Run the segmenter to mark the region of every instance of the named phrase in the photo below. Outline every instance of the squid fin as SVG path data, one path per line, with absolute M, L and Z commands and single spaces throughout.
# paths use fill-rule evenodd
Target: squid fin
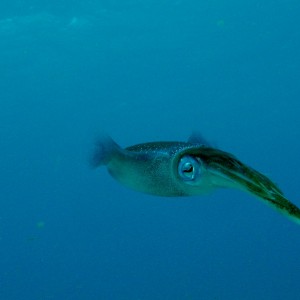
M 96 168 L 103 165 L 107 165 L 110 161 L 115 153 L 119 152 L 121 150 L 120 146 L 115 143 L 109 136 L 105 136 L 98 139 L 95 144 L 94 150 L 91 155 L 89 161 L 90 165 L 92 168 Z
M 189 143 L 193 143 L 198 144 L 209 146 L 210 145 L 204 137 L 203 139 L 203 136 L 199 133 L 201 132 L 195 131 L 194 131 L 190 136 L 188 140 Z

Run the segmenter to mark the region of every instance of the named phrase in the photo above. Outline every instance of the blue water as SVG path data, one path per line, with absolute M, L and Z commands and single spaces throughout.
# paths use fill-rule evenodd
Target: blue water
M 214 145 L 237 156 L 243 161 L 272 178 L 295 204 L 300 205 L 299 181 L 300 173 L 300 47 L 299 22 L 300 4 L 298 0 L 230 1 L 162 0 L 16 1 L 2 0 L 0 4 L 0 177 L 0 300 L 45 299 L 79 300 L 83 299 L 152 300 L 156 299 L 187 300 L 197 299 L 222 300 L 298 299 L 300 294 L 300 227 L 248 194 L 233 190 L 220 190 L 208 196 L 168 199 L 140 194 L 121 186 L 108 175 L 105 169 L 90 170 L 87 159 L 97 133 L 107 132 L 122 146 L 157 140 L 186 140 L 193 130 L 199 130 Z

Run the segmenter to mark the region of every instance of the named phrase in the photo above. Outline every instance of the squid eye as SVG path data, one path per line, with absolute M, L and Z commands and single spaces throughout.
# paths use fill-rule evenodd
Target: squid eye
M 191 163 L 187 162 L 188 163 L 184 163 L 182 167 L 182 170 L 181 170 L 184 176 L 187 177 L 191 177 L 192 179 L 194 172 L 194 167 Z
M 200 174 L 201 170 L 201 165 L 200 161 L 191 156 L 186 155 L 181 158 L 179 162 L 178 169 L 179 176 L 185 181 L 193 181 L 197 179 Z

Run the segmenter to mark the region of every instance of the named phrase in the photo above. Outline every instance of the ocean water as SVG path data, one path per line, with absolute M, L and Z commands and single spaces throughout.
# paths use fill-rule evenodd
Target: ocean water
M 187 198 L 162 198 L 141 194 L 121 186 L 109 176 L 105 169 L 91 170 L 87 162 L 95 137 L 100 133 L 108 133 L 122 146 L 151 141 L 186 140 L 192 131 L 198 130 L 216 147 L 232 153 L 276 182 L 285 193 L 286 197 L 300 206 L 300 45 L 299 24 L 300 2 L 295 0 L 236 1 L 157 0 L 15 1 L 2 0 L 0 4 L 0 202 L 0 300 L 42 299 L 75 300 L 117 300 L 233 300 L 300 299 L 300 227 L 248 194 L 229 189 L 219 190 L 211 195 Z

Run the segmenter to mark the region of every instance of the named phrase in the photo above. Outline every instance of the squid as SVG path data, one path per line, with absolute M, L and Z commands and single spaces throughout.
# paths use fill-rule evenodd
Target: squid
M 97 142 L 91 160 L 92 167 L 105 166 L 112 177 L 128 188 L 151 195 L 170 197 L 191 196 L 203 195 L 219 188 L 235 188 L 249 193 L 257 197 L 300 225 L 300 209 L 286 198 L 281 190 L 269 178 L 245 164 L 231 154 L 210 146 L 200 135 L 192 135 L 188 142 L 170 142 L 166 141 L 142 143 L 125 148 L 121 148 L 114 140 L 107 136 L 102 138 Z

